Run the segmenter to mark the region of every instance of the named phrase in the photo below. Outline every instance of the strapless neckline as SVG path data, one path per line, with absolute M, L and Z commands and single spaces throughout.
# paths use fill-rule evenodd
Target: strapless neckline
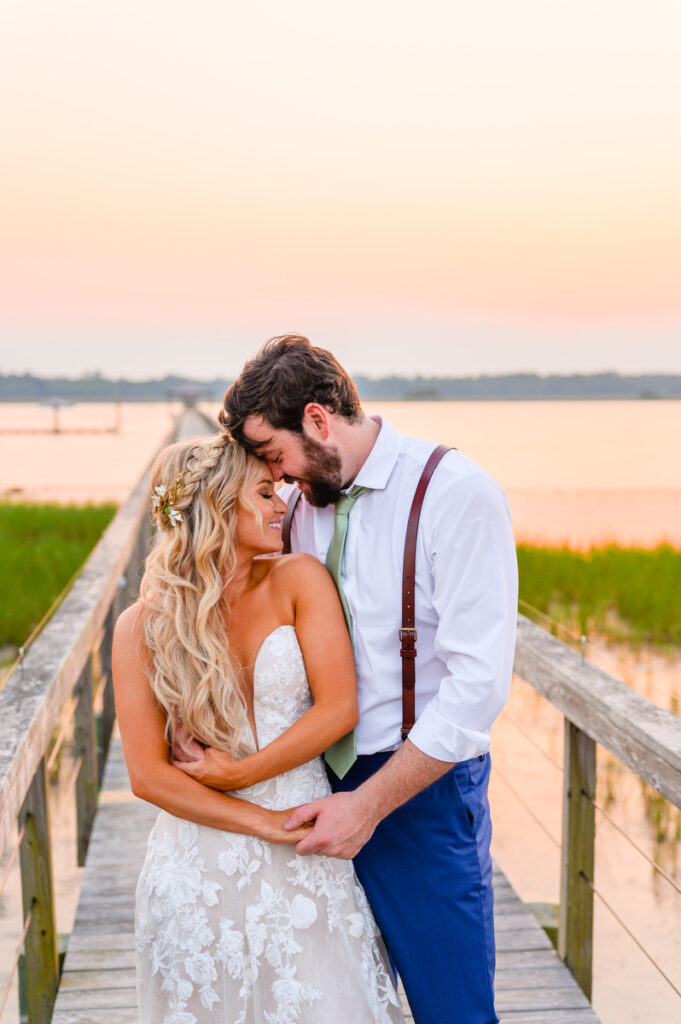
M 256 705 L 256 693 L 258 665 L 271 640 L 282 630 L 292 630 L 297 642 L 297 636 L 295 632 L 295 626 L 292 624 L 283 624 L 276 627 L 267 634 L 262 641 L 258 649 L 253 665 L 253 725 L 247 717 L 247 723 L 252 740 L 255 752 L 260 749 L 257 726 Z

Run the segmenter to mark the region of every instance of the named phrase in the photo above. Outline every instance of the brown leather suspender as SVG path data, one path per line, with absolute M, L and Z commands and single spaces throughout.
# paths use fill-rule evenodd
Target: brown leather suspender
M 406 739 L 415 721 L 415 667 L 417 632 L 415 625 L 415 574 L 416 546 L 419 520 L 425 494 L 434 470 L 449 449 L 441 445 L 433 451 L 424 468 L 415 492 L 409 515 L 405 543 L 403 569 L 402 600 L 402 625 L 398 632 L 401 647 L 400 652 L 402 660 L 402 695 L 403 717 L 401 731 L 402 741 Z
M 402 661 L 402 695 L 403 717 L 401 730 L 402 740 L 406 739 L 415 722 L 415 667 L 417 632 L 415 625 L 415 575 L 416 545 L 420 515 L 426 491 L 434 471 L 443 457 L 451 449 L 441 445 L 433 451 L 423 470 L 416 489 L 410 510 L 405 541 L 402 589 L 402 625 L 399 630 L 400 654 Z M 292 495 L 287 512 L 282 522 L 283 553 L 290 553 L 291 530 L 293 517 L 301 492 L 297 491 Z

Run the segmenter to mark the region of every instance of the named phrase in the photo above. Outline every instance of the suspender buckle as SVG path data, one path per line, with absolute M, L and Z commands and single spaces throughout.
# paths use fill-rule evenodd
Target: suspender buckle
M 401 647 L 400 654 L 403 659 L 414 659 L 417 654 L 416 648 L 417 634 L 417 630 L 412 627 L 403 627 L 398 630 Z M 412 688 L 414 684 L 412 678 L 403 679 L 403 684 L 409 688 Z

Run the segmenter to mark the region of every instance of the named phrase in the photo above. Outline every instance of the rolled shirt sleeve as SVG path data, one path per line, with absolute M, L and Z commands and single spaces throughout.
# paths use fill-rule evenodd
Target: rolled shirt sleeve
M 423 542 L 430 561 L 434 609 L 438 617 L 434 649 L 445 670 L 437 693 L 426 703 L 410 733 L 409 739 L 428 756 L 447 762 L 459 762 L 489 751 L 491 726 L 508 698 L 512 672 L 517 614 L 517 562 L 507 502 L 500 486 L 482 471 L 444 485 L 426 499 L 422 515 Z

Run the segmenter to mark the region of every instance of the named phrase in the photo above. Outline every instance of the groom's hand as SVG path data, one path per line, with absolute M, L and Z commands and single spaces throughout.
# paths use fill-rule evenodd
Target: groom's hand
M 306 822 L 314 822 L 313 828 L 297 845 L 296 850 L 300 855 L 317 854 L 347 859 L 353 859 L 372 835 L 380 818 L 357 791 L 350 793 L 337 793 L 301 806 L 294 811 L 284 827 L 291 830 L 299 827 Z

